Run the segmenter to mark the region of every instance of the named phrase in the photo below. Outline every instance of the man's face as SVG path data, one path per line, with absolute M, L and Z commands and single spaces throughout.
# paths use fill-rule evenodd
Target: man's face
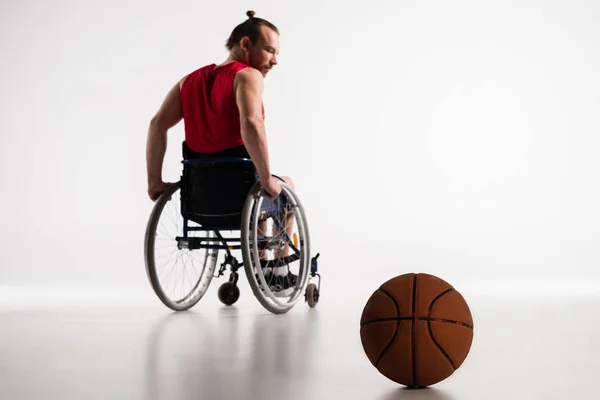
M 248 61 L 249 65 L 260 71 L 265 76 L 277 63 L 277 56 L 279 53 L 279 35 L 274 31 L 266 26 L 260 26 L 261 34 L 254 45 L 248 41 Z

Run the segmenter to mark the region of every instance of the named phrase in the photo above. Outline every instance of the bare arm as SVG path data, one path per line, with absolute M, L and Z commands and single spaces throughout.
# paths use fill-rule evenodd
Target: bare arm
M 156 114 L 152 119 L 149 126 L 147 139 L 146 150 L 147 174 L 149 193 L 151 198 L 158 196 L 150 192 L 159 192 L 164 190 L 164 183 L 162 180 L 162 166 L 167 144 L 167 134 L 168 130 L 177 124 L 183 117 L 181 102 L 179 98 L 181 81 L 171 88 Z
M 271 179 L 271 175 L 267 142 L 264 122 L 262 114 L 262 106 L 263 76 L 257 69 L 249 68 L 238 73 L 234 81 L 234 88 L 236 100 L 240 114 L 241 133 L 245 146 L 255 165 L 260 180 L 263 184 Z

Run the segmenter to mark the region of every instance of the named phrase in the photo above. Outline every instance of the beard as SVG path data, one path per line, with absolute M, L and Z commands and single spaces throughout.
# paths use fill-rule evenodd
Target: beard
M 256 55 L 252 53 L 251 53 L 249 54 L 248 55 L 248 64 L 252 67 L 260 71 L 265 75 L 268 71 L 270 69 L 270 65 L 262 63 L 259 55 Z

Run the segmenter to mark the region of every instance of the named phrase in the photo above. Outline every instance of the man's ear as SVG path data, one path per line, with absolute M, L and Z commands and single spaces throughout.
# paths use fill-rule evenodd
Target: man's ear
M 245 36 L 241 38 L 240 43 L 240 47 L 241 49 L 246 51 L 250 51 L 251 42 L 249 38 L 246 36 Z

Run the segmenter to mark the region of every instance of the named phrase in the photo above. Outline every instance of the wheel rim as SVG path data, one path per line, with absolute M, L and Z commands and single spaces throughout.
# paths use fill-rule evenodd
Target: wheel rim
M 244 209 L 242 236 L 245 270 L 255 295 L 262 304 L 269 310 L 276 313 L 285 312 L 293 307 L 303 296 L 308 279 L 310 256 L 310 244 L 307 224 L 302 205 L 292 189 L 285 183 L 281 182 L 282 192 L 293 210 L 294 224 L 297 228 L 296 234 L 286 236 L 286 243 L 291 245 L 300 243 L 297 280 L 292 289 L 292 293 L 283 297 L 275 294 L 269 287 L 270 282 L 266 278 L 261 268 L 257 268 L 260 264 L 260 253 L 254 249 L 259 249 L 259 237 L 261 237 L 259 230 L 258 216 L 264 199 L 260 194 L 258 184 L 253 189 Z
M 197 303 L 206 292 L 214 273 L 218 254 L 218 250 L 201 249 L 195 250 L 180 249 L 177 245 L 176 236 L 183 236 L 183 220 L 180 207 L 179 184 L 176 184 L 161 195 L 155 205 L 147 227 L 145 245 L 145 251 L 146 271 L 152 287 L 159 298 L 167 307 L 176 310 L 183 310 L 188 309 Z M 215 237 L 214 232 L 190 232 L 190 237 Z M 189 222 L 188 226 L 198 225 Z

